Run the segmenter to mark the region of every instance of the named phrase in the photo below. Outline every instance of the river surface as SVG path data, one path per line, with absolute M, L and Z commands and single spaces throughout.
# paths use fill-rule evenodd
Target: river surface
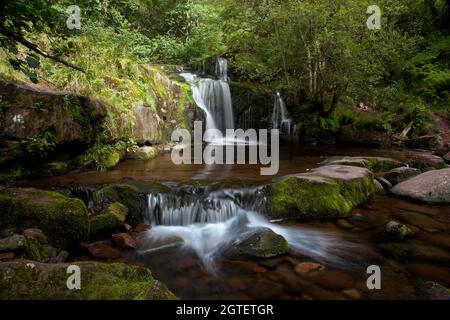
M 450 264 L 448 259 L 450 248 L 450 209 L 446 206 L 433 206 L 416 203 L 394 197 L 385 192 L 374 196 L 370 201 L 356 208 L 348 219 L 275 223 L 267 221 L 259 205 L 262 201 L 258 195 L 258 186 L 269 182 L 276 177 L 261 176 L 259 165 L 174 165 L 167 153 L 149 161 L 125 161 L 109 172 L 81 172 L 27 182 L 27 186 L 43 188 L 61 188 L 79 186 L 99 186 L 130 179 L 138 180 L 148 184 L 161 183 L 174 189 L 170 195 L 150 194 L 148 198 L 150 211 L 160 210 L 159 217 L 152 213 L 147 218 L 155 227 L 140 237 L 141 246 L 136 254 L 128 254 L 124 259 L 130 263 L 146 266 L 180 298 L 193 299 L 423 299 L 448 297 L 448 293 L 435 283 L 450 287 Z M 232 238 L 237 227 L 241 225 L 267 227 L 284 236 L 289 241 L 290 251 L 288 255 L 268 260 L 228 259 L 220 255 L 220 249 Z M 336 146 L 302 147 L 295 145 L 281 145 L 279 176 L 305 172 L 316 167 L 329 156 L 337 155 L 354 156 L 382 156 L 405 160 L 409 155 L 401 151 L 341 147 Z M 387 242 L 379 237 L 380 230 L 391 220 L 407 222 L 417 234 L 413 239 L 399 244 Z M 372 265 L 381 267 L 381 290 L 369 290 L 367 286 L 367 268 Z M 304 262 L 321 264 L 325 269 L 313 275 L 300 275 L 298 265 Z M 217 184 L 221 187 L 196 195 L 192 186 Z

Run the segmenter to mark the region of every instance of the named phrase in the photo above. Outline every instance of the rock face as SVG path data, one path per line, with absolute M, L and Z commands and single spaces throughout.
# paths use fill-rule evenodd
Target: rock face
M 66 283 L 68 278 L 67 270 L 69 264 L 44 264 L 23 260 L 15 260 L 17 261 L 0 263 L 0 299 L 18 299 L 43 300 L 50 299 L 73 300 L 100 300 L 104 299 L 119 300 L 164 300 L 177 298 L 167 288 L 166 286 L 153 278 L 151 273 L 148 269 L 119 263 L 107 264 L 92 262 L 76 262 L 70 264 L 78 266 L 81 272 L 81 290 L 68 290 Z
M 443 169 L 441 170 L 435 170 L 421 174 L 399 184 L 392 189 L 392 192 L 396 195 L 405 197 L 429 203 L 450 203 L 450 169 Z
M 271 230 L 266 228 L 258 228 L 256 229 L 252 229 L 246 232 L 226 251 L 225 255 L 232 258 L 243 256 L 257 258 L 270 258 L 288 253 L 288 243 L 282 236 L 277 234 Z
M 392 185 L 395 185 L 421 173 L 420 169 L 405 167 L 399 167 L 401 168 L 396 168 L 391 170 L 384 175 L 384 178 L 388 180 Z
M 340 142 L 347 143 L 368 145 L 377 146 L 383 146 L 389 144 L 390 140 L 389 134 L 384 131 L 377 131 L 360 127 L 353 125 L 348 125 L 342 127 L 339 133 L 338 140 Z
M 368 169 L 357 167 L 338 165 L 330 165 L 317 168 L 307 173 L 283 177 L 278 181 L 271 185 L 270 200 L 272 218 L 277 219 L 325 218 L 347 216 L 351 210 L 368 199 L 374 192 L 378 191 L 378 187 L 375 183 L 372 174 Z
M 0 189 L 0 206 L 2 209 L 0 212 L 0 225 L 7 227 L 11 226 L 25 228 L 37 228 L 41 230 L 48 236 L 51 243 L 58 247 L 67 248 L 83 240 L 86 240 L 88 235 L 88 221 L 87 208 L 81 200 L 67 197 L 59 193 L 28 188 Z
M 444 144 L 443 141 L 442 137 L 439 135 L 425 135 L 427 136 L 423 136 L 416 138 L 410 139 L 405 142 L 406 146 L 410 148 L 419 149 L 432 150 L 436 150 L 442 148 Z

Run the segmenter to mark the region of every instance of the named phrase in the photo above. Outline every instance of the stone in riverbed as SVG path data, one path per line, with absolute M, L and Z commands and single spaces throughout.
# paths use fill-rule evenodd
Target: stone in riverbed
M 430 229 L 439 230 L 445 230 L 445 225 L 426 215 L 418 213 L 412 212 L 401 212 L 395 213 L 392 216 L 403 221 L 411 225 L 421 228 L 425 230 L 432 230 Z
M 112 235 L 112 239 L 113 243 L 118 247 L 124 249 L 130 249 L 135 250 L 138 246 L 138 242 L 135 238 L 130 235 L 126 233 L 120 233 Z
M 151 225 L 149 224 L 141 223 L 137 225 L 133 230 L 133 232 L 140 233 L 146 232 L 147 231 L 151 229 Z
M 414 233 L 408 226 L 398 223 L 394 221 L 390 221 L 385 227 L 383 231 L 382 236 L 388 239 L 399 241 L 402 241 L 413 236 L 415 234 Z
M 149 269 L 119 263 L 108 264 L 95 262 L 72 262 L 68 264 L 45 264 L 33 262 L 34 268 L 28 268 L 26 264 L 31 262 L 23 259 L 17 261 L 0 263 L 0 299 L 11 299 L 44 300 L 48 299 L 75 300 L 125 300 L 164 300 L 177 298 L 167 288 L 164 284 L 154 279 Z M 66 285 L 67 279 L 67 269 L 71 265 L 76 265 L 80 267 L 82 277 L 81 290 L 68 290 Z
M 7 188 L 0 191 L 0 206 L 2 209 L 0 212 L 0 225 L 7 227 L 32 228 L 37 228 L 43 231 L 47 236 L 52 244 L 59 247 L 67 248 L 87 239 L 88 233 L 88 219 L 87 208 L 81 200 L 67 197 L 57 192 L 47 191 L 29 188 Z
M 116 202 L 107 205 L 104 213 L 95 216 L 89 219 L 90 227 L 90 234 L 91 236 L 99 234 L 103 234 L 118 228 L 123 225 L 126 219 L 128 212 L 128 208 L 120 203 Z
M 361 167 L 368 169 L 374 172 L 387 171 L 402 166 L 402 163 L 396 160 L 390 158 L 378 157 L 361 157 L 339 156 L 335 156 L 329 158 L 320 164 L 325 165 L 341 165 Z
M 121 252 L 117 249 L 113 247 L 112 246 L 110 241 L 96 241 L 94 242 L 82 243 L 82 246 L 86 248 L 91 256 L 95 258 L 108 259 L 117 259 L 121 257 Z
M 392 188 L 392 184 L 386 179 L 382 177 L 379 177 L 375 179 L 381 184 L 383 188 L 388 189 L 388 190 Z
M 384 175 L 384 178 L 388 180 L 392 185 L 396 185 L 412 177 L 419 175 L 421 172 L 419 169 L 407 167 L 399 167 L 401 168 L 396 168 L 391 170 Z
M 313 273 L 319 272 L 325 269 L 326 268 L 322 265 L 316 263 L 308 262 L 304 262 L 299 264 L 295 267 L 295 272 L 298 274 L 302 276 L 309 275 Z
M 450 169 L 443 169 L 441 170 L 435 170 L 421 174 L 397 185 L 391 190 L 396 195 L 428 203 L 450 203 Z
M 270 191 L 269 202 L 271 206 L 271 218 L 276 219 L 326 218 L 330 218 L 345 217 L 356 207 L 370 198 L 371 195 L 378 191 L 378 187 L 375 183 L 371 172 L 367 169 L 359 167 L 338 165 L 330 165 L 314 169 L 307 173 L 287 176 L 280 179 L 270 186 Z
M 403 261 L 414 261 L 423 262 L 440 263 L 446 265 L 450 263 L 450 254 L 446 251 L 434 247 L 422 245 L 415 245 L 403 243 L 390 243 L 381 245 L 380 246 L 381 250 L 388 254 L 396 259 Z
M 286 254 L 288 251 L 288 242 L 280 235 L 267 228 L 254 228 L 240 235 L 239 239 L 226 250 L 225 255 L 230 258 L 248 257 L 259 258 L 272 258 L 277 256 Z

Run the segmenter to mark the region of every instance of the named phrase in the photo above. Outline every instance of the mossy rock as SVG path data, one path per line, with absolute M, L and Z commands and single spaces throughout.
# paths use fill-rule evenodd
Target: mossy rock
M 278 256 L 286 254 L 289 249 L 287 240 L 282 236 L 267 228 L 253 228 L 243 234 L 224 254 L 229 258 L 250 257 L 260 259 L 272 258 Z
M 128 208 L 122 204 L 117 202 L 116 203 L 108 204 L 104 213 L 100 214 L 89 219 L 89 231 L 91 237 L 98 234 L 102 234 L 115 229 L 123 225 L 125 221 L 128 214 Z
M 31 300 L 59 299 L 64 300 L 167 300 L 176 299 L 173 293 L 169 291 L 165 285 L 154 279 L 149 269 L 118 263 L 107 264 L 94 262 L 75 262 L 70 264 L 80 266 L 81 278 L 81 290 L 68 290 L 67 281 L 70 275 L 66 273 L 69 264 L 44 264 L 25 260 L 17 260 L 12 262 L 0 263 L 0 299 Z
M 67 248 L 87 239 L 88 233 L 88 221 L 87 208 L 81 200 L 67 197 L 57 192 L 47 191 L 29 188 L 12 188 L 0 190 L 0 206 L 2 209 L 0 212 L 0 224 L 3 227 L 37 228 L 43 231 L 49 238 L 52 244 L 58 247 Z
M 373 172 L 383 172 L 387 171 L 403 166 L 401 162 L 390 158 L 378 157 L 358 157 L 337 156 L 329 158 L 322 163 L 324 165 L 341 165 L 362 167 L 370 170 Z
M 94 193 L 94 198 L 97 203 L 104 207 L 108 204 L 118 202 L 124 205 L 128 208 L 128 214 L 126 220 L 129 224 L 135 225 L 141 223 L 144 218 L 145 207 L 144 209 L 145 199 L 145 195 L 138 185 L 128 184 L 115 184 L 106 187 Z
M 289 176 L 282 178 L 278 181 L 272 184 L 269 198 L 271 209 L 271 217 L 275 219 L 329 218 L 345 217 L 356 207 L 367 200 L 374 193 L 378 191 L 378 187 L 374 180 L 371 172 L 365 168 L 346 166 L 329 165 L 317 168 L 308 173 Z
M 52 162 L 46 164 L 38 171 L 37 176 L 42 177 L 50 177 L 60 175 L 69 172 L 70 168 L 70 167 L 69 163 L 65 162 Z
M 32 237 L 25 237 L 24 245 L 25 257 L 31 260 L 40 262 L 46 259 L 48 255 L 48 251 L 46 247 L 40 244 L 39 241 Z
M 127 158 L 131 160 L 142 160 L 142 161 L 146 160 L 150 160 L 156 157 L 158 153 L 158 152 L 157 148 L 145 146 L 140 148 L 136 151 L 128 154 Z

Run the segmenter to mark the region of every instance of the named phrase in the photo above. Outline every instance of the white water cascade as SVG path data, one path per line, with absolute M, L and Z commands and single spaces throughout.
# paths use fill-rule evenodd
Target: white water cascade
M 279 129 L 281 134 L 286 135 L 292 135 L 292 129 L 293 121 L 290 117 L 286 107 L 286 105 L 280 93 L 281 92 L 277 92 L 275 96 L 274 108 L 272 118 L 272 129 Z
M 217 58 L 216 63 L 216 72 L 215 76 L 218 80 L 207 78 L 200 78 L 196 75 L 191 73 L 183 73 L 179 74 L 192 86 L 193 97 L 198 107 L 202 109 L 206 115 L 206 129 L 218 129 L 225 135 L 227 129 L 234 129 L 234 124 L 233 111 L 230 88 L 228 83 L 227 66 L 227 60 L 223 58 Z

